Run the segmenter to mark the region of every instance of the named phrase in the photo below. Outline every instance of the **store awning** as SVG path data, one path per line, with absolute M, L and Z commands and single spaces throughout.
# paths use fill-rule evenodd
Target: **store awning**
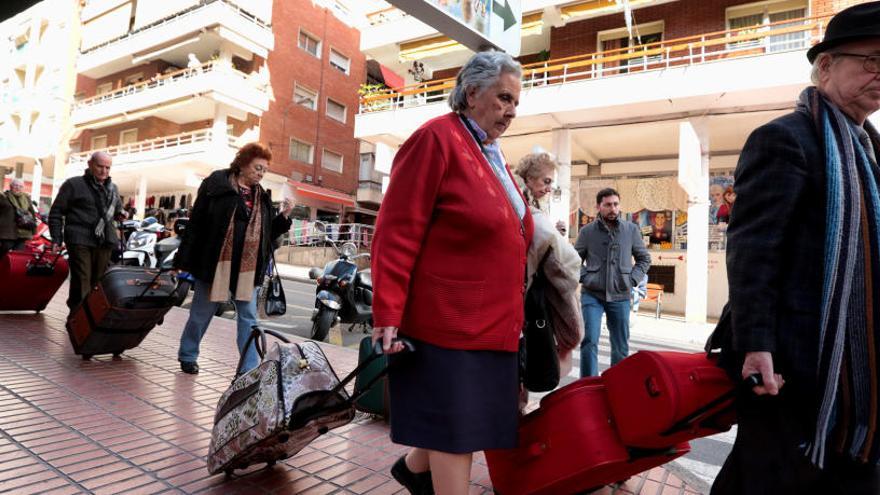
M 355 199 L 353 196 L 340 192 L 314 185 L 296 181 L 288 180 L 288 184 L 292 187 L 297 195 L 317 199 L 328 202 L 340 204 L 346 206 L 355 206 Z

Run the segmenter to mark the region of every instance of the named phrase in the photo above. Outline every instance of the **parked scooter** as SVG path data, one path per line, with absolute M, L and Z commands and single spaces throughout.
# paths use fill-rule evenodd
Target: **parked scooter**
M 311 332 L 311 339 L 319 341 L 326 339 L 330 328 L 338 323 L 351 324 L 348 330 L 352 331 L 356 326 L 362 326 L 366 334 L 372 328 L 372 301 L 373 297 L 371 273 L 369 269 L 359 271 L 354 261 L 360 258 L 369 257 L 369 253 L 357 254 L 357 246 L 352 243 L 344 243 L 341 248 L 327 236 L 326 241 L 336 249 L 339 258 L 326 264 L 323 270 L 312 268 L 309 273 L 310 278 L 317 280 L 315 308 L 312 317 L 313 324 Z
M 164 225 L 160 224 L 155 217 L 147 217 L 140 224 L 137 230 L 130 234 L 126 242 L 126 249 L 123 253 L 122 257 L 121 264 L 153 268 L 160 266 L 160 262 L 157 257 L 156 248 L 158 241 L 160 232 L 165 230 Z

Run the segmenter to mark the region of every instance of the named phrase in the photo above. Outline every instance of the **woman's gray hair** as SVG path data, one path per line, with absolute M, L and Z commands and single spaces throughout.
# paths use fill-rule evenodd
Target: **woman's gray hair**
M 460 112 L 468 109 L 467 92 L 472 88 L 476 88 L 480 92 L 496 83 L 501 74 L 510 73 L 520 78 L 522 74 L 522 66 L 507 53 L 496 51 L 486 51 L 477 53 L 463 66 L 456 78 L 456 85 L 448 97 L 448 103 L 453 111 Z
M 10 187 L 15 186 L 22 187 L 23 189 L 24 185 L 24 181 L 23 180 L 19 178 L 14 178 L 10 183 Z

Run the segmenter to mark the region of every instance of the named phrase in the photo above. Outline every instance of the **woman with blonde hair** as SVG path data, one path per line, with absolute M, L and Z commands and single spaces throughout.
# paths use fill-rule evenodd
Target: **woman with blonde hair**
M 559 220 L 554 227 L 551 218 L 541 210 L 541 200 L 553 190 L 554 176 L 558 168 L 558 163 L 548 152 L 530 153 L 521 159 L 516 169 L 516 174 L 524 183 L 523 194 L 530 207 L 534 225 L 534 234 L 527 255 L 527 282 L 529 287 L 540 269 L 548 283 L 544 293 L 551 318 L 563 377 L 571 367 L 571 353 L 580 343 L 584 326 L 577 295 L 581 259 L 565 236 L 565 224 Z

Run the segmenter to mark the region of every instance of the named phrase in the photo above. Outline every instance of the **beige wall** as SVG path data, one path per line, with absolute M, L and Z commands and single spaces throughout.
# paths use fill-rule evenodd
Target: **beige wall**
M 102 43 L 126 34 L 129 30 L 132 6 L 130 2 L 126 2 L 118 6 L 87 21 L 82 29 L 82 42 L 81 46 L 82 50 L 86 50 Z
M 199 3 L 198 0 L 180 0 L 168 1 L 142 0 L 137 2 L 134 29 L 136 29 L 184 10 Z

